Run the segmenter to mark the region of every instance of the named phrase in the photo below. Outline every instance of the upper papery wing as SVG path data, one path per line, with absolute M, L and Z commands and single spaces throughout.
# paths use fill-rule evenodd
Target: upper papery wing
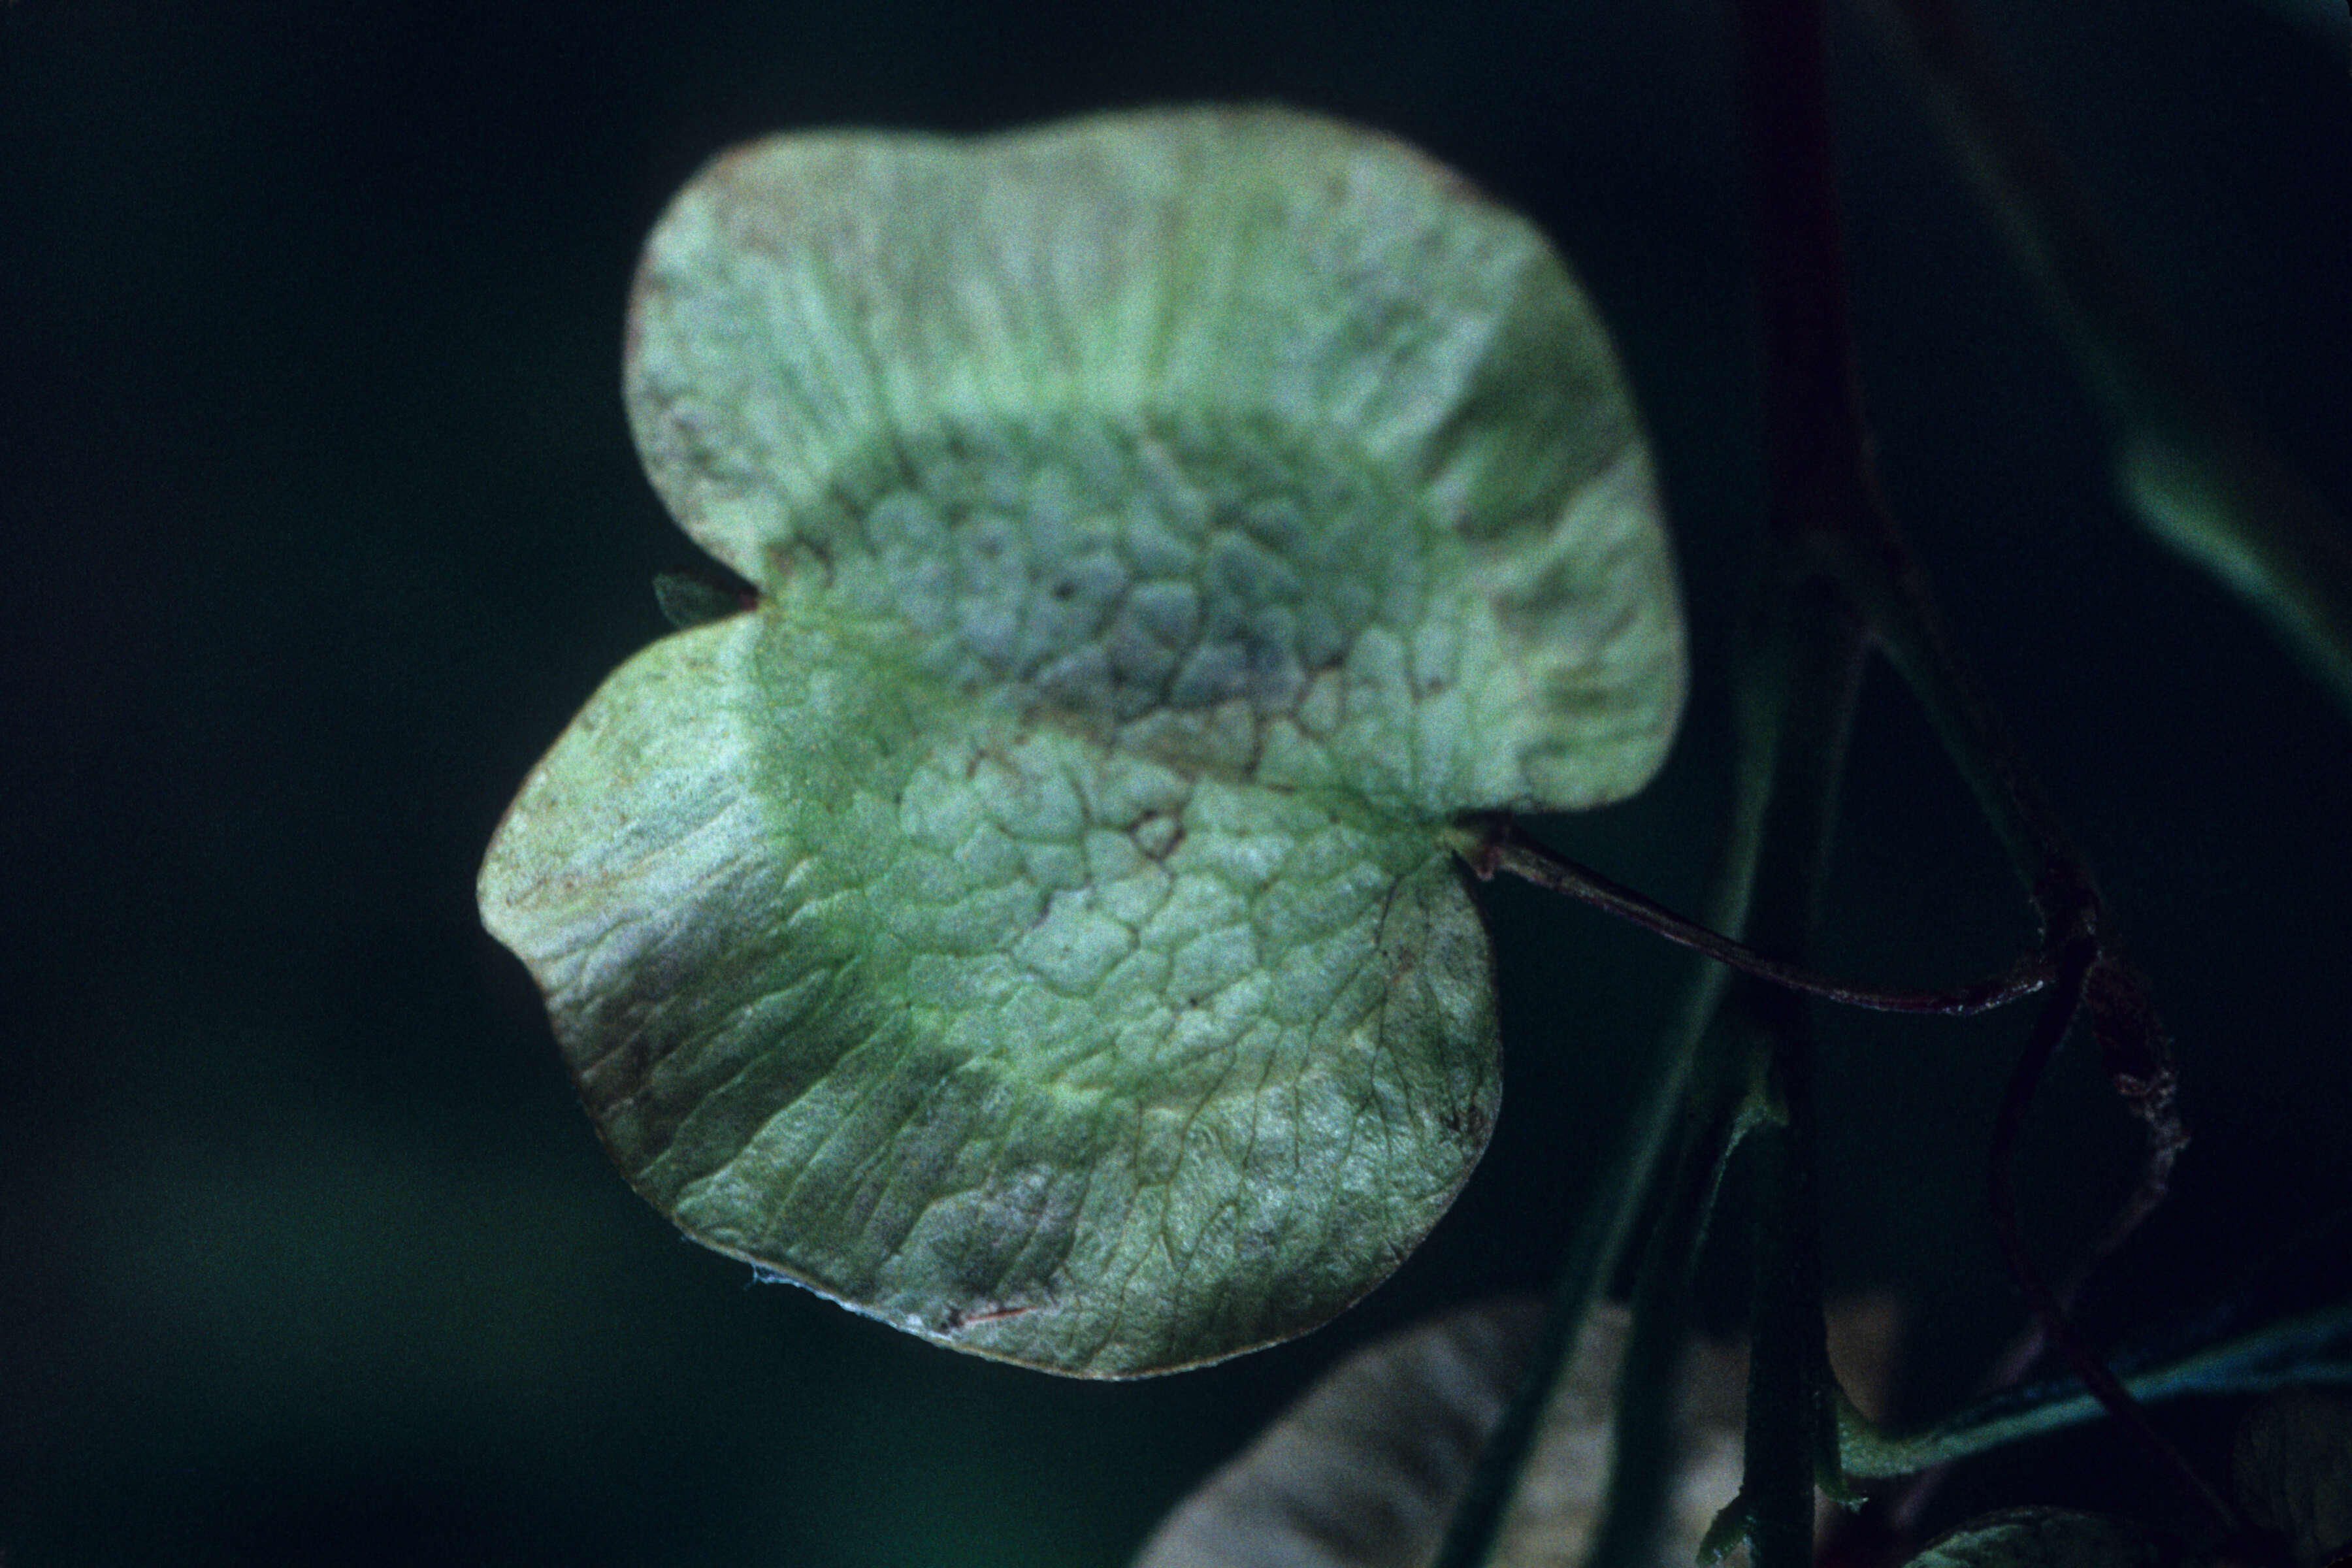
M 698 542 L 756 584 L 815 583 L 929 648 L 928 672 L 965 688 L 1023 685 L 1028 706 L 1185 767 L 1349 792 L 1425 819 L 1478 808 L 1575 808 L 1630 794 L 1658 766 L 1680 710 L 1685 678 L 1677 595 L 1639 426 L 1599 321 L 1540 233 L 1424 157 L 1381 135 L 1276 109 L 1192 109 L 1110 116 L 973 140 L 881 132 L 798 133 L 749 145 L 717 161 L 678 196 L 650 240 L 632 306 L 626 388 L 633 426 L 656 487 Z M 1198 716 L 1233 704 L 1308 733 L 1313 745 L 1229 756 L 1229 731 Z M 1079 644 L 1033 632 L 1057 595 L 1108 607 Z M 1015 607 L 980 615 L 968 594 L 976 578 Z
M 1458 879 L 1420 828 L 1398 827 L 1341 803 L 1192 776 L 956 701 L 893 662 L 898 656 L 772 610 L 670 637 L 616 672 L 530 777 L 492 846 L 479 885 L 486 924 L 534 972 L 587 1107 L 631 1183 L 694 1237 L 938 1342 L 1063 1373 L 1126 1376 L 1212 1360 L 1313 1327 L 1383 1279 L 1444 1211 L 1482 1150 L 1496 1108 L 1497 1069 L 1486 940 Z

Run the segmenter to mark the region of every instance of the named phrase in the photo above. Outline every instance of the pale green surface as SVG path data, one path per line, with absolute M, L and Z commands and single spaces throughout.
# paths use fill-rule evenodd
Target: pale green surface
M 1382 1279 L 1439 1216 L 1483 1149 L 1499 1093 L 1487 942 L 1437 830 L 1462 810 L 1582 806 L 1628 793 L 1660 762 L 1683 696 L 1680 623 L 1643 451 L 1597 324 L 1538 235 L 1393 142 L 1276 111 L 1202 111 L 1098 120 L 972 144 L 875 133 L 783 138 L 722 158 L 678 199 L 651 240 L 631 320 L 628 399 L 648 470 L 696 539 L 762 590 L 760 610 L 657 643 L 614 676 L 524 787 L 483 868 L 485 921 L 533 968 L 592 1112 L 630 1180 L 697 1237 L 940 1342 L 1069 1373 L 1129 1375 L 1227 1355 L 1318 1323 Z
M 976 142 L 866 132 L 781 138 L 723 156 L 681 195 L 650 240 L 631 316 L 628 406 L 653 480 L 697 542 L 756 584 L 814 577 L 929 639 L 928 667 L 971 684 L 1042 679 L 1041 698 L 1097 724 L 1142 709 L 1297 706 L 1316 676 L 1340 671 L 1353 698 L 1334 750 L 1429 816 L 1503 805 L 1571 808 L 1627 795 L 1655 771 L 1677 716 L 1683 685 L 1676 599 L 1644 449 L 1600 324 L 1537 231 L 1387 139 L 1277 110 L 1209 110 L 1096 119 Z
M 916 1330 L 971 1348 L 1087 1372 L 1129 1372 L 1223 1354 L 1330 1314 L 1365 1289 L 1366 1250 L 1381 1272 L 1444 1209 L 1484 1141 L 1497 1091 L 1485 938 L 1460 885 L 1421 833 L 1302 796 L 1196 780 L 1051 730 L 993 729 L 951 710 L 918 713 L 890 667 L 823 658 L 788 616 L 743 616 L 662 641 L 623 668 L 527 786 L 498 844 L 498 930 L 529 944 L 584 1095 L 621 1166 L 688 1231 Z

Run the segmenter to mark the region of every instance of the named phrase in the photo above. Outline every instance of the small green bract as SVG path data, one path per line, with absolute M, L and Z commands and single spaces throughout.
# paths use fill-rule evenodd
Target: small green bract
M 1067 1373 L 1139 1375 L 1228 1356 L 1320 1323 L 1385 1278 L 1442 1214 L 1484 1149 L 1500 1088 L 1488 943 L 1440 834 L 1463 812 L 1582 808 L 1636 790 L 1663 760 L 1685 687 L 1679 611 L 1644 446 L 1600 323 L 1537 230 L 1392 140 L 1293 112 L 1213 108 L 1106 116 L 975 141 L 865 132 L 782 136 L 724 155 L 681 193 L 649 240 L 627 328 L 626 404 L 652 480 L 695 541 L 760 590 L 756 608 L 658 641 L 611 677 L 527 781 L 490 847 L 478 887 L 485 923 L 536 975 L 582 1097 L 636 1189 L 697 1239 L 941 1343 Z

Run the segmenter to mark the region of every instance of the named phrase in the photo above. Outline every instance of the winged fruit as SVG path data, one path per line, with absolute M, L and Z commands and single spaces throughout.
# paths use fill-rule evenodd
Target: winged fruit
M 534 973 L 587 1108 L 626 1178 L 697 1239 L 942 1343 L 1065 1373 L 1127 1376 L 1217 1359 L 1313 1327 L 1385 1278 L 1448 1205 L 1480 1154 L 1498 1106 L 1497 1049 L 1487 941 L 1440 834 L 1462 812 L 1573 810 L 1630 794 L 1660 764 L 1685 686 L 1679 611 L 1643 441 L 1600 322 L 1542 236 L 1422 155 L 1380 135 L 1282 110 L 1202 109 L 1107 116 L 974 140 L 864 132 L 786 135 L 723 155 L 679 194 L 649 240 L 628 319 L 625 399 L 652 481 L 693 539 L 759 590 L 754 608 L 655 643 L 611 677 L 530 775 L 491 845 L 478 887 L 485 922 Z

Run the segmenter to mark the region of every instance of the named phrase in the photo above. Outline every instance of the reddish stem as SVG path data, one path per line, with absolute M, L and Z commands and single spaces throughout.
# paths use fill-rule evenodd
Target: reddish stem
M 1541 887 L 1570 896 L 1756 978 L 1790 989 L 1859 1008 L 1898 1013 L 1965 1016 L 1984 1013 L 2043 989 L 2052 978 L 2053 967 L 2045 954 L 2029 954 L 2000 973 L 1946 990 L 1922 991 L 1857 984 L 1828 978 L 1801 966 L 1767 957 L 1744 944 L 1670 910 L 1642 895 L 1519 835 L 1509 817 L 1493 817 L 1485 821 L 1483 838 L 1462 850 L 1474 873 L 1485 880 L 1504 870 Z
M 1997 1117 L 1988 1163 L 1988 1194 L 1999 1245 L 2011 1276 L 2045 1339 L 2056 1349 L 2089 1391 L 2149 1459 L 2172 1475 L 2232 1538 L 2243 1531 L 2234 1508 L 2154 1426 L 2144 1408 L 2074 1330 L 2065 1304 L 2034 1267 L 2023 1246 L 2019 1224 L 2013 1168 L 2014 1148 L 2025 1117 L 2049 1066 L 2078 1013 L 2101 989 L 2097 974 L 2105 961 L 2094 916 L 2061 947 L 2057 975 L 2010 1080 Z M 2137 1222 L 2136 1205 L 2126 1206 L 2124 1234 Z

